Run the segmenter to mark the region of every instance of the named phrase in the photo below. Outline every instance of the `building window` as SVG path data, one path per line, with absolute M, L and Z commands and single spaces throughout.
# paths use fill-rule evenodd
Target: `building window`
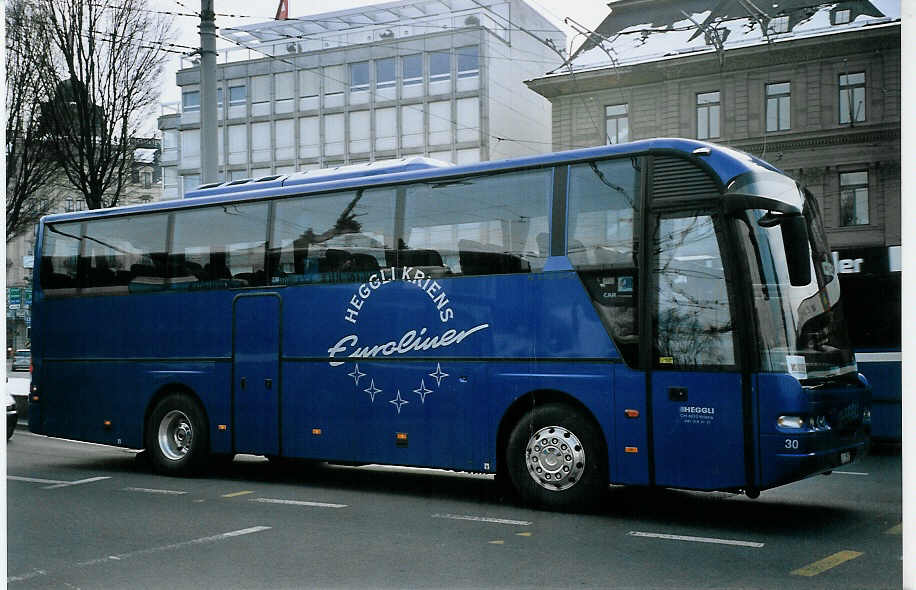
M 295 72 L 282 72 L 274 75 L 274 99 L 279 101 L 282 100 L 290 100 L 294 98 L 295 94 Z
M 831 19 L 833 25 L 847 24 L 851 21 L 851 9 L 834 9 L 831 13 Z
M 247 99 L 247 86 L 231 86 L 229 89 L 229 106 L 245 106 Z
M 450 101 L 428 102 L 428 111 L 429 115 L 427 124 L 428 146 L 434 146 L 449 145 L 452 140 L 452 110 Z
M 462 78 L 475 77 L 479 75 L 479 50 L 477 46 L 469 46 L 456 49 L 457 63 L 457 78 Z
M 429 76 L 430 82 L 444 81 L 450 79 L 450 53 L 446 51 L 444 52 L 441 51 L 429 53 Z
M 611 105 L 605 107 L 606 113 L 606 143 L 613 144 L 625 143 L 629 141 L 628 122 L 628 104 L 621 104 L 619 105 Z
M 457 124 L 456 137 L 456 142 L 480 142 L 480 106 L 479 97 L 456 99 Z
M 267 115 L 271 114 L 271 107 L 270 102 L 271 100 L 272 80 L 270 75 L 261 75 L 251 77 L 251 116 L 258 116 Z
M 703 139 L 716 138 L 720 137 L 720 91 L 699 93 L 696 100 L 697 120 L 697 139 Z
M 163 150 L 170 149 L 176 149 L 178 146 L 178 130 L 163 130 L 162 148 Z
M 791 86 L 789 82 L 779 83 L 766 84 L 766 131 L 782 131 L 789 130 L 791 126 L 790 109 Z
M 196 189 L 200 184 L 200 175 L 184 175 L 182 177 L 183 195 L 187 193 Z
M 143 171 L 140 175 L 140 179 L 142 183 L 144 189 L 148 189 L 152 187 L 152 172 L 148 171 Z
M 200 92 L 196 90 L 194 91 L 187 91 L 182 93 L 182 108 L 183 112 L 200 112 Z
M 250 127 L 251 139 L 251 162 L 270 162 L 271 158 L 271 126 L 270 122 L 252 123 Z
M 789 15 L 784 15 L 782 16 L 777 16 L 771 19 L 769 23 L 769 32 L 777 34 L 782 33 L 788 32 L 789 28 Z
M 422 54 L 405 55 L 401 58 L 402 70 L 402 80 L 404 86 L 413 85 L 422 83 L 423 71 Z
M 849 124 L 855 122 L 864 122 L 866 118 L 865 72 L 858 72 L 850 74 L 841 74 L 839 77 L 839 120 L 840 124 Z
M 840 226 L 868 225 L 869 221 L 868 176 L 867 171 L 840 173 Z
M 359 62 L 350 64 L 350 91 L 355 92 L 368 90 L 369 86 L 369 62 Z
M 418 148 L 423 146 L 424 142 L 425 129 L 424 120 L 424 105 L 419 104 L 401 107 L 401 148 Z
M 385 59 L 380 59 L 375 61 L 376 75 L 376 88 L 379 89 L 392 88 L 395 84 L 396 77 L 395 66 L 395 58 L 387 58 Z

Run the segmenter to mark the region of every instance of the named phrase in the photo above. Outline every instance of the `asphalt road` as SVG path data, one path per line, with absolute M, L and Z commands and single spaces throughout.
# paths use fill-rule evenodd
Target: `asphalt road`
M 131 451 L 40 437 L 19 429 L 8 446 L 8 584 L 10 588 L 300 588 L 323 587 L 450 588 L 454 587 L 621 588 L 899 588 L 902 582 L 901 465 L 899 452 L 874 455 L 839 472 L 763 492 L 758 500 L 722 494 L 611 487 L 604 509 L 591 514 L 564 514 L 530 510 L 500 496 L 491 477 L 426 470 L 299 463 L 280 467 L 259 457 L 239 456 L 232 464 L 201 477 L 185 479 L 156 476 Z

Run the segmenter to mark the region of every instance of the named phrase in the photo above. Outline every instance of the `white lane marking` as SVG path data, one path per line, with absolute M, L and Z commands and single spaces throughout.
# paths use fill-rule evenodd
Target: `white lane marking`
M 532 524 L 532 521 L 527 521 L 504 519 L 466 515 L 444 514 L 433 514 L 432 518 L 443 518 L 448 519 L 481 522 L 512 525 L 527 526 Z
M 8 578 L 8 583 L 18 582 L 28 580 L 40 576 L 47 575 L 47 572 L 44 570 L 33 570 L 35 571 Z
M 137 492 L 154 494 L 173 495 L 183 495 L 189 493 L 185 491 L 169 490 L 159 489 L 143 488 L 131 487 L 127 487 L 122 489 L 122 491 Z
M 151 554 L 183 548 L 195 545 L 207 544 L 225 540 L 231 538 L 269 530 L 273 527 L 265 526 L 256 526 L 248 528 L 172 544 L 149 548 L 121 554 L 113 555 L 77 563 L 76 567 L 86 567 L 114 561 L 118 561 Z
M 46 484 L 50 484 L 42 489 L 53 489 L 89 483 L 112 478 L 108 476 L 95 477 L 74 481 L 67 481 L 43 479 L 17 476 L 7 476 L 7 479 L 32 483 Z
M 764 547 L 765 543 L 724 539 L 688 536 L 633 531 L 626 533 L 631 536 L 693 542 L 708 543 L 749 547 L 758 548 Z
M 110 444 L 94 443 L 69 439 L 55 439 L 54 437 L 33 433 L 29 431 L 23 431 L 20 433 L 17 429 L 16 436 L 23 436 L 39 438 L 69 446 L 77 447 L 78 446 L 91 446 L 131 455 L 136 455 L 143 451 L 139 449 L 133 449 L 121 447 L 115 447 Z
M 349 506 L 345 504 L 328 503 L 305 501 L 265 498 L 254 498 L 249 500 L 253 502 L 277 504 L 329 508 L 344 508 Z
M 256 526 L 248 528 L 177 543 L 129 552 L 85 561 L 76 563 L 74 567 L 87 567 L 167 551 L 174 550 L 196 545 L 208 544 L 236 537 L 265 531 L 273 528 L 268 526 Z M 50 575 L 47 570 L 35 570 L 31 572 L 6 578 L 8 583 L 28 580 L 40 576 Z
M 64 482 L 58 483 L 54 485 L 47 486 L 41 489 L 55 489 L 59 488 L 72 486 L 95 482 L 110 479 L 112 478 L 108 476 L 101 476 L 70 482 Z
M 16 476 L 7 476 L 7 479 L 10 480 L 26 482 L 32 483 L 53 484 L 57 484 L 68 483 L 63 481 L 57 480 L 52 480 L 35 478 Z
M 833 471 L 835 472 L 832 473 L 837 474 L 851 475 L 862 476 L 868 476 L 869 474 L 870 473 L 858 472 Z

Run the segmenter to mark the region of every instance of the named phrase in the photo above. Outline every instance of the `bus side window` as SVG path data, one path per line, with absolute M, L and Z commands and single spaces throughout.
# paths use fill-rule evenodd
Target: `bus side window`
M 169 289 L 205 289 L 266 285 L 265 258 L 267 231 L 268 204 L 263 203 L 212 206 L 176 212 L 173 236 L 169 254 Z
M 634 230 L 639 211 L 640 179 L 639 170 L 631 158 L 623 158 L 570 166 L 567 241 L 567 255 L 586 287 L 604 325 L 624 359 L 631 367 L 638 364 L 639 337 L 637 300 L 638 296 L 637 234 Z
M 83 239 L 82 256 L 79 267 L 81 285 L 84 294 L 124 294 L 137 291 L 137 286 L 141 286 L 140 292 L 163 289 L 162 269 L 156 267 L 156 260 L 161 261 L 165 255 L 166 246 L 168 214 L 159 213 L 142 215 L 99 219 L 86 222 Z
M 78 259 L 80 244 L 81 223 L 75 223 L 57 224 L 46 226 L 43 240 L 42 253 L 40 264 L 40 278 L 42 288 L 48 296 L 75 295 L 78 284 L 77 278 Z
M 421 259 L 424 264 L 416 264 L 429 276 L 456 275 L 484 275 L 541 272 L 546 260 L 546 253 L 541 244 L 547 241 L 549 204 L 553 186 L 552 168 L 544 168 L 475 177 L 465 177 L 452 181 L 432 183 L 417 183 L 406 187 L 403 224 L 398 236 L 399 250 L 386 256 L 396 261 L 396 266 L 410 266 Z
M 320 282 L 364 282 L 385 263 L 387 254 L 393 244 L 394 210 L 395 189 L 383 188 L 340 192 L 311 197 L 280 200 L 276 202 L 269 244 L 270 282 L 274 284 L 294 284 Z
M 736 361 L 734 349 L 734 330 L 725 275 L 713 218 L 709 215 L 698 213 L 659 219 L 650 248 L 655 254 L 651 270 L 656 302 L 655 317 L 655 365 L 663 367 L 733 366 Z

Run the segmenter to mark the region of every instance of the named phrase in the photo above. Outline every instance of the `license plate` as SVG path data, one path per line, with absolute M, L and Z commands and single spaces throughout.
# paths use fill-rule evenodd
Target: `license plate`
M 852 453 L 849 451 L 845 452 L 842 452 L 840 456 L 841 464 L 846 464 L 850 462 L 851 462 L 852 457 Z

